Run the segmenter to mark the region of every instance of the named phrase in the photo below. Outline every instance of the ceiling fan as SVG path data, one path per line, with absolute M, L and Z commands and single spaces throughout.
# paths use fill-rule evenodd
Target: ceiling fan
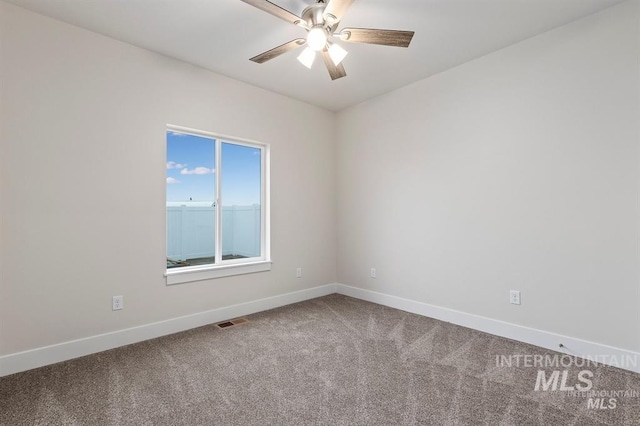
M 307 46 L 298 57 L 299 61 L 310 69 L 319 51 L 332 80 L 347 76 L 342 63 L 348 52 L 332 40 L 336 39 L 347 42 L 373 44 L 400 47 L 408 47 L 415 32 L 409 31 L 362 28 L 347 28 L 337 31 L 338 26 L 343 16 L 355 0 L 319 0 L 304 9 L 300 17 L 277 5 L 268 0 L 240 0 L 246 3 L 286 21 L 303 28 L 308 32 L 307 37 L 295 39 L 258 55 L 249 60 L 260 64 L 306 44 Z

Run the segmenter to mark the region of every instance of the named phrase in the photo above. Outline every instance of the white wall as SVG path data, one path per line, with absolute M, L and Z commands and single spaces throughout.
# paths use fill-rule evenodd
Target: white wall
M 0 356 L 12 353 L 335 282 L 336 272 L 334 114 L 212 73 L 0 2 L 1 154 L 0 255 Z M 166 287 L 164 280 L 165 262 L 165 127 L 167 123 L 271 143 L 272 258 L 273 271 Z M 111 312 L 111 296 L 121 294 L 126 298 L 124 311 Z M 303 266 L 304 278 L 295 279 L 295 267 Z
M 338 279 L 341 283 L 624 349 L 640 351 L 638 226 L 640 85 L 638 1 L 631 1 L 345 110 L 338 114 L 338 216 L 339 220 Z M 522 306 L 508 304 L 509 288 L 522 291 Z M 369 278 L 370 267 L 377 267 L 377 279 Z

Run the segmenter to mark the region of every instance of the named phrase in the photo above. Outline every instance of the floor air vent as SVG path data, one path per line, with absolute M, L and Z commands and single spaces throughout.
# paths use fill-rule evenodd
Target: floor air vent
M 236 319 L 215 324 L 217 327 L 223 329 L 231 327 L 242 324 L 247 322 L 249 321 L 245 318 L 238 318 L 240 319 Z

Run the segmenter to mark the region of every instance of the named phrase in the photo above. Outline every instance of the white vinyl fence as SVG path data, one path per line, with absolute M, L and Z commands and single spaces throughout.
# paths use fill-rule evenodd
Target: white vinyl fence
M 215 208 L 210 206 L 186 206 L 167 206 L 167 258 L 174 260 L 182 260 L 214 256 L 215 242 Z M 256 257 L 260 255 L 260 241 L 261 231 L 260 227 L 261 211 L 259 204 L 248 206 L 238 206 L 222 207 L 222 255 L 236 255 L 246 257 Z

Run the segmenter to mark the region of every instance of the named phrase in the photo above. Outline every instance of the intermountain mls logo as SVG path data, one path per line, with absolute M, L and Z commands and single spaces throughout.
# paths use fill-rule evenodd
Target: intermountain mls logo
M 593 390 L 593 384 L 594 373 L 592 369 L 581 369 L 586 367 L 593 368 L 600 368 L 605 364 L 626 368 L 631 367 L 637 367 L 638 358 L 631 356 L 622 358 L 611 356 L 584 357 L 580 358 L 567 355 L 496 355 L 496 367 L 513 367 L 538 368 L 534 391 L 567 392 L 570 396 L 583 398 L 587 399 L 587 409 L 593 409 L 608 410 L 617 408 L 620 398 L 640 397 L 640 392 L 633 390 Z M 581 368 L 577 373 L 570 370 L 571 367 Z
M 568 386 L 567 383 L 569 375 L 569 370 L 559 371 L 561 370 L 556 370 L 552 371 L 549 378 L 547 379 L 545 370 L 538 370 L 537 374 L 536 383 L 534 389 L 536 391 L 558 391 L 556 390 L 565 391 L 588 391 L 592 389 L 593 385 L 591 378 L 594 376 L 593 372 L 589 370 L 582 370 L 577 375 L 577 379 L 578 383 L 574 385 Z M 559 388 L 558 385 L 559 379 L 562 372 L 562 378 Z

